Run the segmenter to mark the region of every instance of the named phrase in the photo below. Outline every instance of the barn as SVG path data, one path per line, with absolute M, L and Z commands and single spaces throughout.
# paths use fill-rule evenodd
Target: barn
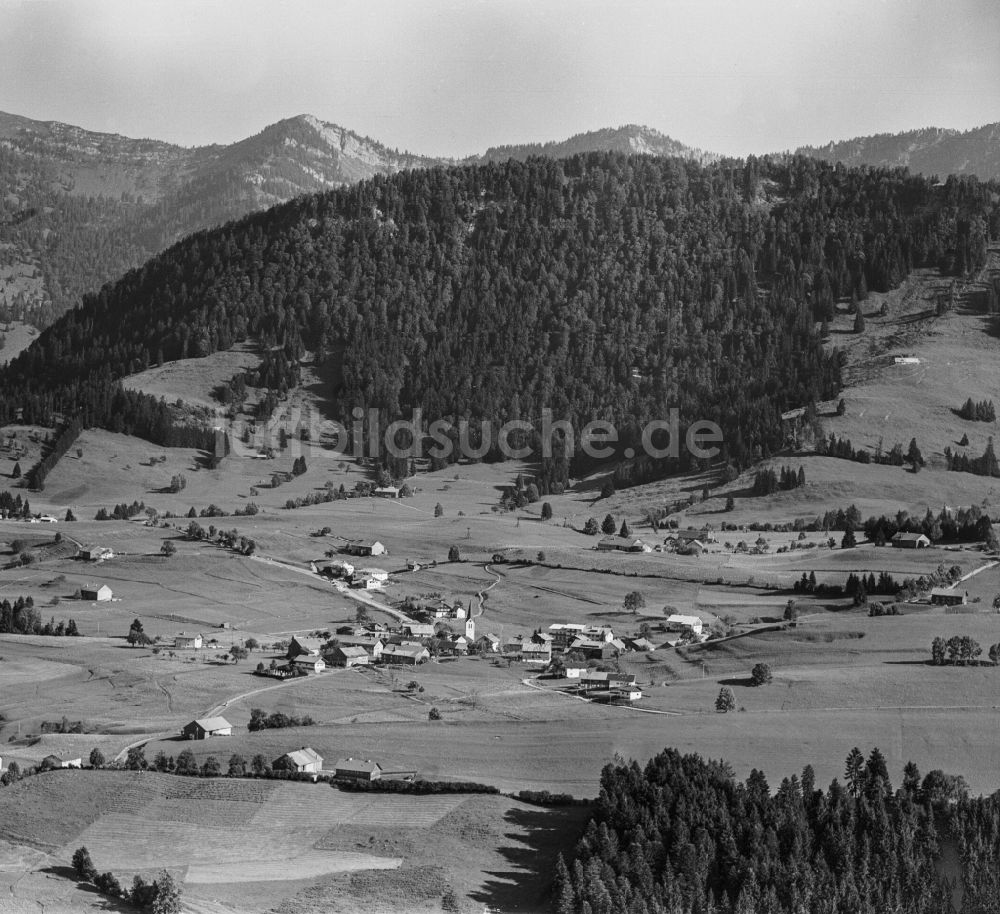
M 338 760 L 335 767 L 335 777 L 345 779 L 364 781 L 373 781 L 379 779 L 383 770 L 379 764 L 371 760 L 361 760 L 350 758 Z
M 301 749 L 288 752 L 275 760 L 272 767 L 277 770 L 293 771 L 303 773 L 319 773 L 322 769 L 323 758 L 314 749 L 307 747 L 302 747 Z
M 948 588 L 935 588 L 931 591 L 930 600 L 932 604 L 937 605 L 952 606 L 965 605 L 967 601 L 967 592 L 955 590 Z
M 111 588 L 106 585 L 102 585 L 98 588 L 90 587 L 85 587 L 81 588 L 81 599 L 87 601 L 105 602 L 112 600 L 113 594 Z
M 891 539 L 892 546 L 896 548 L 909 548 L 916 549 L 929 547 L 932 543 L 927 536 L 923 534 L 915 533 L 898 532 Z
M 184 727 L 181 732 L 183 739 L 205 739 L 216 737 L 232 735 L 232 725 L 221 716 L 194 720 Z

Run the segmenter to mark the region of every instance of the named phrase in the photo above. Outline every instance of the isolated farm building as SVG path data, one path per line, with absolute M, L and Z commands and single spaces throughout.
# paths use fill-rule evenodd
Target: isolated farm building
M 383 663 L 396 663 L 404 665 L 417 665 L 429 659 L 429 651 L 421 645 L 397 644 L 386 644 L 382 651 L 380 658 Z
M 551 643 L 539 644 L 533 641 L 526 641 L 521 644 L 521 659 L 526 662 L 539 663 L 550 663 L 552 656 L 552 647 Z
M 634 553 L 651 552 L 653 548 L 640 539 L 631 537 L 615 536 L 604 536 L 598 543 L 596 548 L 600 551 L 618 551 Z
M 931 592 L 930 597 L 931 603 L 937 605 L 944 605 L 948 606 L 963 605 L 967 604 L 967 593 L 963 591 L 959 591 L 947 588 L 934 588 Z
M 81 599 L 85 600 L 101 602 L 112 601 L 113 592 L 110 587 L 106 585 L 102 585 L 98 588 L 90 587 L 85 587 L 81 588 Z
M 321 653 L 322 642 L 318 638 L 314 638 L 303 636 L 293 636 L 290 642 L 286 657 L 291 660 L 299 656 L 308 656 L 319 657 Z
M 65 758 L 51 754 L 42 759 L 41 766 L 45 769 L 63 769 L 76 768 L 78 769 L 82 767 L 82 758 Z
M 203 636 L 198 633 L 192 633 L 180 632 L 175 637 L 173 646 L 177 649 L 201 649 L 203 645 Z
M 214 737 L 232 736 L 232 726 L 224 717 L 213 717 L 194 720 L 185 726 L 181 732 L 183 737 L 187 739 L 206 739 Z
M 306 747 L 288 752 L 274 761 L 273 766 L 276 769 L 291 770 L 302 773 L 319 773 L 322 769 L 323 758 L 313 749 Z
M 290 665 L 296 669 L 311 672 L 319 673 L 324 671 L 326 667 L 326 663 L 322 657 L 311 655 L 301 655 L 290 660 Z
M 435 633 L 434 626 L 430 624 L 416 623 L 404 623 L 403 628 L 403 632 L 414 638 L 429 638 L 434 637 Z
M 671 614 L 665 622 L 666 630 L 670 632 L 676 632 L 691 633 L 697 635 L 702 634 L 703 622 L 700 617 L 691 615 Z
M 379 541 L 359 540 L 354 540 L 348 542 L 343 548 L 344 552 L 351 555 L 362 556 L 375 556 L 385 554 L 387 551 L 384 545 Z
M 930 547 L 931 542 L 925 534 L 898 532 L 891 539 L 892 546 L 898 548 L 909 548 L 913 549 Z
M 350 758 L 337 760 L 335 768 L 335 777 L 338 778 L 365 781 L 373 781 L 379 779 L 383 770 L 379 764 L 371 760 L 362 760 Z
M 401 490 L 395 486 L 383 486 L 375 488 L 372 494 L 377 497 L 384 498 L 399 499 Z
M 339 644 L 328 653 L 327 657 L 332 665 L 347 668 L 362 665 L 367 665 L 372 661 L 369 654 L 362 646 L 348 645 L 343 646 Z
M 89 545 L 81 547 L 78 552 L 78 557 L 87 561 L 101 561 L 114 558 L 114 552 L 110 547 Z
M 378 581 L 383 584 L 388 583 L 389 579 L 389 572 L 383 569 L 375 567 L 366 567 L 358 570 L 357 574 L 370 577 Z
M 655 645 L 647 639 L 642 637 L 626 639 L 625 643 L 630 650 L 640 652 L 647 652 L 655 650 Z

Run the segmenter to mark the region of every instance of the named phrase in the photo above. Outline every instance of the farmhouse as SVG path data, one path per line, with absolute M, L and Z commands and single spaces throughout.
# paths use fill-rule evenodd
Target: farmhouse
M 673 614 L 667 617 L 665 624 L 666 630 L 670 632 L 675 632 L 690 633 L 696 635 L 701 635 L 703 627 L 703 623 L 701 618 L 697 616 Z
M 85 600 L 101 602 L 111 601 L 113 594 L 111 588 L 106 585 L 101 585 L 98 589 L 91 586 L 81 588 L 81 599 Z
M 406 665 L 417 665 L 429 659 L 429 651 L 421 645 L 403 644 L 386 644 L 383 649 L 380 658 L 383 663 L 396 663 Z
M 374 590 L 382 590 L 384 585 L 382 581 L 370 575 L 362 573 L 355 573 L 351 579 L 350 586 L 355 589 Z
M 322 657 L 310 655 L 301 655 L 292 659 L 289 665 L 298 670 L 303 670 L 307 672 L 312 672 L 319 673 L 325 670 L 326 664 Z
M 435 633 L 434 626 L 429 624 L 413 623 L 405 623 L 403 626 L 403 631 L 410 636 L 416 638 L 429 638 L 434 637 Z
M 347 578 L 354 574 L 355 567 L 350 563 L 343 560 L 333 560 L 320 563 L 314 563 L 318 574 L 333 578 Z
M 302 636 L 292 636 L 286 656 L 290 660 L 302 655 L 316 657 L 320 657 L 322 642 L 317 638 L 313 638 Z
M 640 652 L 648 652 L 656 649 L 654 644 L 647 639 L 642 637 L 626 639 L 625 643 L 629 650 Z
M 577 653 L 589 659 L 609 659 L 613 658 L 626 649 L 623 642 L 615 640 L 607 641 L 590 638 L 577 638 L 568 648 L 569 652 Z
M 932 544 L 925 534 L 897 532 L 891 539 L 892 546 L 898 548 L 908 548 L 915 549 L 928 547 Z
M 539 644 L 533 641 L 526 641 L 521 644 L 520 654 L 522 661 L 536 663 L 550 663 L 552 656 L 552 648 L 551 643 Z
M 651 552 L 652 548 L 640 539 L 631 537 L 615 536 L 604 536 L 598 543 L 596 548 L 600 551 L 620 551 L 634 553 Z
M 63 769 L 76 768 L 78 769 L 82 767 L 82 758 L 65 758 L 51 754 L 42 759 L 41 766 L 44 769 Z
M 222 717 L 211 717 L 192 721 L 182 729 L 181 734 L 186 739 L 205 739 L 216 737 L 232 735 L 232 725 Z
M 88 561 L 101 561 L 114 558 L 113 550 L 109 547 L 89 545 L 81 547 L 77 554 L 78 558 Z
M 387 641 L 381 637 L 360 636 L 358 637 L 338 637 L 338 643 L 341 648 L 350 647 L 361 647 L 374 661 L 379 659 Z
M 479 653 L 495 653 L 499 652 L 500 644 L 500 639 L 495 635 L 491 633 L 487 633 L 478 637 L 474 642 L 475 649 Z
M 196 633 L 179 632 L 175 637 L 174 644 L 175 649 L 201 649 L 203 645 L 203 635 Z
M 703 545 L 716 542 L 716 537 L 714 531 L 706 527 L 707 528 L 682 530 L 672 531 L 667 537 L 666 542 L 672 540 L 678 543 L 690 543 L 696 541 Z
M 335 768 L 335 777 L 339 778 L 364 781 L 373 781 L 379 779 L 383 770 L 379 764 L 371 760 L 358 760 L 351 758 L 337 760 Z
M 393 486 L 384 486 L 375 488 L 372 494 L 377 497 L 396 499 L 400 498 L 400 488 Z
M 609 690 L 613 688 L 635 686 L 635 674 L 587 670 L 581 673 L 579 677 L 582 688 L 593 690 Z
M 289 770 L 302 773 L 317 773 L 321 771 L 323 759 L 314 749 L 303 747 L 299 750 L 294 750 L 283 755 L 274 761 L 273 766 L 274 770 Z
M 944 605 L 948 606 L 965 605 L 967 602 L 967 593 L 947 588 L 935 588 L 931 590 L 930 599 L 931 603 L 935 605 Z
M 612 701 L 636 701 L 641 699 L 643 694 L 641 690 L 634 684 L 616 685 L 610 688 L 610 696 Z
M 343 548 L 344 552 L 351 555 L 362 556 L 374 556 L 388 553 L 385 547 L 380 541 L 354 540 L 348 542 Z
M 342 646 L 338 644 L 327 656 L 331 664 L 335 666 L 347 668 L 355 666 L 370 664 L 371 658 L 364 647 L 353 645 Z

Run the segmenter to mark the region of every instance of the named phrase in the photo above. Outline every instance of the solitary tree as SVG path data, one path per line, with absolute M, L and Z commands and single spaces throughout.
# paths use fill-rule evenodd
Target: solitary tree
M 854 325 L 854 332 L 859 333 L 863 332 L 865 328 L 865 321 L 861 309 L 859 308 L 855 316 Z
M 160 551 L 162 555 L 168 558 L 173 556 L 177 550 L 175 545 L 171 540 L 167 540 L 162 543 Z
M 735 695 L 732 689 L 728 687 L 722 687 L 715 702 L 715 707 L 718 712 L 725 713 L 735 710 L 736 706 L 736 702 Z
M 434 509 L 434 516 L 439 517 L 443 515 L 443 508 L 441 504 L 437 503 Z
M 551 519 L 553 515 L 551 504 L 548 502 L 544 502 L 541 509 L 541 518 L 546 521 Z
M 230 648 L 229 653 L 234 662 L 247 658 L 248 652 L 246 648 L 238 645 L 234 645 Z
M 81 846 L 74 853 L 72 857 L 72 864 L 78 878 L 82 881 L 91 882 L 97 875 L 97 871 L 90 856 L 89 852 L 85 846 Z
M 621 527 L 619 531 L 619 536 L 623 537 L 627 537 L 631 536 L 630 528 L 628 526 L 627 521 L 623 520 Z
M 89 757 L 89 763 L 92 768 L 100 769 L 105 765 L 106 761 L 104 754 L 102 753 L 100 749 L 95 747 L 95 748 L 91 750 Z
M 772 671 L 767 663 L 760 662 L 755 665 L 751 672 L 751 681 L 754 686 L 760 686 L 768 684 L 772 682 Z
M 841 541 L 841 548 L 844 549 L 854 548 L 857 544 L 855 534 L 852 527 L 848 526 Z
M 645 606 L 645 599 L 643 594 L 638 591 L 632 591 L 625 596 L 623 605 L 625 610 L 633 614 L 637 613 L 637 611 Z
M 583 532 L 588 535 L 595 535 L 600 532 L 600 528 L 596 518 L 590 517 L 585 523 Z
M 460 561 L 460 552 L 457 545 L 453 545 L 449 548 L 448 559 L 451 562 L 456 562 Z
M 726 500 L 725 507 L 726 512 L 734 510 L 735 504 L 733 496 L 729 495 Z
M 604 534 L 609 535 L 614 535 L 616 529 L 616 525 L 613 516 L 608 513 L 602 523 L 601 529 Z
M 133 746 L 128 750 L 125 765 L 128 770 L 144 770 L 148 767 L 144 751 L 144 746 Z

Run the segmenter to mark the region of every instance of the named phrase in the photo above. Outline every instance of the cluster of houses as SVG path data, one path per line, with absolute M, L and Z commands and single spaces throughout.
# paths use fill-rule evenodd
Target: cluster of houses
M 332 579 L 342 579 L 354 588 L 369 590 L 382 590 L 389 579 L 389 573 L 383 569 L 375 567 L 367 567 L 359 568 L 349 561 L 340 559 L 312 563 L 314 572 Z M 380 541 L 364 541 L 358 540 L 348 542 L 341 551 L 347 555 L 359 557 L 369 557 L 387 554 L 385 547 Z
M 661 544 L 651 545 L 639 537 L 612 535 L 601 537 L 596 546 L 597 551 L 608 552 L 645 553 L 658 552 L 672 552 L 685 555 L 700 555 L 711 544 L 717 542 L 714 531 L 708 528 L 685 530 L 671 530 Z

